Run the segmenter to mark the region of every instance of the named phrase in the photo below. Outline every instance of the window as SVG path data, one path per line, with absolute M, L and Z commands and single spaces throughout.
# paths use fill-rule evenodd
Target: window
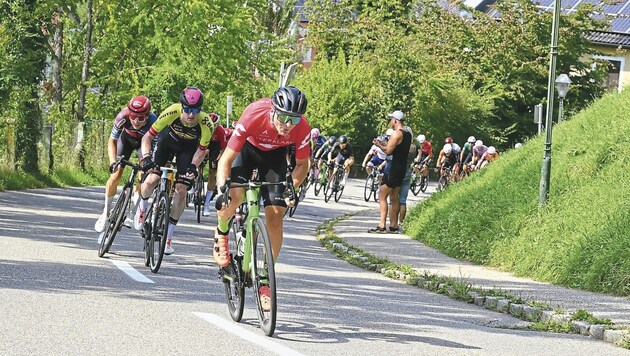
M 607 88 L 621 92 L 622 89 L 623 75 L 625 63 L 625 59 L 622 57 L 598 56 L 594 56 L 595 59 L 605 60 L 609 62 L 608 71 L 608 76 L 605 84 Z

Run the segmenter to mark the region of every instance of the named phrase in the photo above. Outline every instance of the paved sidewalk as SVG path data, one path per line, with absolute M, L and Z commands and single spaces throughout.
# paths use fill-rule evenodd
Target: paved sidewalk
M 569 313 L 579 309 L 584 309 L 597 317 L 610 319 L 616 324 L 630 325 L 630 298 L 613 297 L 608 295 L 572 289 L 519 277 L 487 267 L 481 266 L 451 258 L 430 247 L 403 234 L 373 234 L 367 233 L 367 229 L 374 228 L 378 223 L 378 207 L 373 207 L 354 215 L 348 219 L 337 224 L 334 228 L 335 233 L 349 244 L 375 256 L 386 259 L 395 264 L 411 266 L 421 273 L 425 271 L 435 274 L 456 278 L 463 278 L 477 288 L 500 289 L 514 296 L 519 296 L 525 300 L 544 302 L 555 308 L 561 308 Z

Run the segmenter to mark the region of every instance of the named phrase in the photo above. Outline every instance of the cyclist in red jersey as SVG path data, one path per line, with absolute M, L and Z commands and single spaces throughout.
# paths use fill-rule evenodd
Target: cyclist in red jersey
M 210 144 L 208 148 L 208 154 L 206 158 L 209 162 L 208 169 L 207 189 L 203 212 L 203 216 L 211 216 L 210 208 L 211 202 L 217 192 L 216 181 L 216 173 L 218 161 L 227 146 L 227 143 L 231 135 L 232 130 L 225 128 L 219 124 L 219 116 L 215 114 L 209 114 L 215 124 L 215 130 L 212 136 Z
M 287 169 L 286 153 L 288 145 L 295 144 L 296 165 L 292 173 L 293 183 L 296 188 L 302 183 L 308 173 L 310 144 L 310 125 L 304 116 L 307 106 L 307 99 L 303 92 L 293 86 L 285 86 L 278 89 L 271 98 L 260 99 L 247 107 L 236 124 L 228 145 L 218 163 L 217 176 L 217 187 L 223 187 L 228 177 L 235 183 L 246 183 L 251 176 L 253 169 L 257 168 L 261 180 L 272 182 L 280 182 L 285 180 Z M 260 188 L 265 210 L 265 217 L 272 246 L 274 261 L 277 259 L 282 245 L 283 235 L 283 219 L 287 206 L 283 195 L 285 187 L 281 185 Z M 217 197 L 218 225 L 215 232 L 214 259 L 221 268 L 229 264 L 228 238 L 229 220 L 243 200 L 245 190 L 241 188 L 229 189 L 230 201 L 227 206 L 222 193 Z M 262 308 L 269 305 L 269 287 L 263 286 L 260 290 Z

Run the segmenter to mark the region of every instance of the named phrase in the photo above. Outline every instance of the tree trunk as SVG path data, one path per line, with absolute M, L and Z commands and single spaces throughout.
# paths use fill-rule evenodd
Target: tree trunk
M 63 88 L 62 83 L 61 71 L 63 54 L 63 34 L 64 26 L 63 22 L 58 22 L 59 15 L 57 15 L 55 32 L 53 38 L 53 51 L 52 70 L 53 88 L 54 92 L 52 100 L 53 105 L 58 107 L 61 111 L 62 91 Z
M 79 164 L 81 169 L 85 169 L 85 160 L 84 135 L 84 117 L 85 99 L 87 88 L 87 83 L 89 71 L 89 63 L 92 46 L 91 43 L 91 39 L 93 26 L 92 13 L 92 0 L 87 0 L 87 7 L 86 38 L 85 42 L 83 64 L 81 76 L 81 81 L 79 95 L 78 106 L 76 111 L 78 124 L 77 135 L 77 141 L 75 149 L 79 152 Z

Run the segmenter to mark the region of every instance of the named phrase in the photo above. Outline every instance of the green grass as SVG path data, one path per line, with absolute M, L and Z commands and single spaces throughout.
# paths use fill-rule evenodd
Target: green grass
M 54 187 L 85 186 L 100 185 L 104 185 L 108 178 L 109 174 L 105 169 L 96 169 L 88 171 L 83 171 L 77 168 L 64 168 L 56 169 L 52 174 L 44 173 L 33 174 L 5 169 L 0 169 L 0 191 L 7 190 L 17 190 L 37 188 Z
M 409 212 L 406 229 L 411 236 L 456 258 L 493 266 L 524 276 L 577 288 L 626 296 L 630 295 L 630 157 L 626 150 L 630 137 L 630 89 L 621 94 L 609 95 L 594 103 L 591 107 L 565 122 L 554 127 L 553 136 L 551 180 L 548 203 L 539 209 L 538 204 L 540 176 L 545 137 L 537 137 L 528 141 L 522 149 L 503 153 L 498 161 L 463 182 L 432 196 Z

